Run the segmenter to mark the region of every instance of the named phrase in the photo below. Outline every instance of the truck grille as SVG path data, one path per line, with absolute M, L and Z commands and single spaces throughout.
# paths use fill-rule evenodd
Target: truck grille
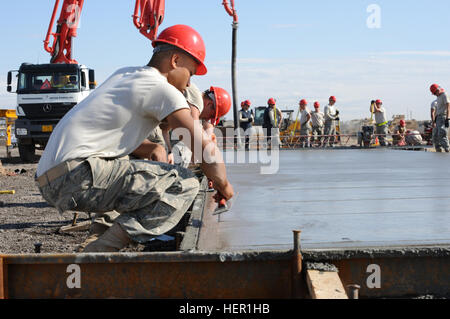
M 23 109 L 25 113 L 27 118 L 32 119 L 46 118 L 47 119 L 59 119 L 63 117 L 72 107 L 76 105 L 76 103 L 69 103 L 71 104 L 63 103 L 40 103 L 38 104 L 24 104 L 18 105 Z

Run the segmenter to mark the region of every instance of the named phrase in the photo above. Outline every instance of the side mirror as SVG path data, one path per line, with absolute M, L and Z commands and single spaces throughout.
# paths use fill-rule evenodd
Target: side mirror
M 10 70 L 7 75 L 7 91 L 10 92 L 12 91 L 12 85 L 11 87 L 12 81 L 12 73 Z
M 95 71 L 92 69 L 90 69 L 89 72 L 89 87 L 91 90 L 96 88 L 97 84 L 95 80 Z
M 87 87 L 86 82 L 86 76 L 84 72 L 81 72 L 81 85 L 82 89 L 83 89 Z

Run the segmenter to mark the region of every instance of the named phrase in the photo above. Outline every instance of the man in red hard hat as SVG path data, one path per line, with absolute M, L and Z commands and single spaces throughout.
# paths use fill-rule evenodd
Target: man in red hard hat
M 324 147 L 328 142 L 330 147 L 334 147 L 334 144 L 336 139 L 335 134 L 336 136 L 336 122 L 339 121 L 339 112 L 336 107 L 335 104 L 337 100 L 335 96 L 331 96 L 329 99 L 329 103 L 324 109 L 324 114 L 325 122 L 324 133 L 325 137 L 323 145 Z
M 381 100 L 380 101 L 379 99 L 375 101 L 374 108 L 375 119 L 376 125 L 376 133 L 378 136 L 379 142 L 381 146 L 387 146 L 386 138 L 388 134 L 388 125 L 389 121 L 387 120 L 386 111 Z
M 396 146 L 403 146 L 407 143 L 405 142 L 406 126 L 406 122 L 402 119 L 401 121 L 400 119 L 399 125 L 395 128 L 393 136 L 393 145 Z
M 254 135 L 253 134 L 253 128 L 252 124 L 254 121 L 254 117 L 253 113 L 250 109 L 251 103 L 249 100 L 246 100 L 241 103 L 241 111 L 240 109 L 239 114 L 240 128 L 244 131 L 245 141 L 245 149 L 249 151 L 250 136 Z
M 311 114 L 312 135 L 314 140 L 314 136 L 317 136 L 315 140 L 316 145 L 320 147 L 321 145 L 321 139 L 323 134 L 324 122 L 324 113 L 320 111 L 320 103 L 316 101 L 314 104 L 314 109 L 315 109 Z
M 435 127 L 435 131 L 433 133 L 433 143 L 435 146 L 437 152 L 450 152 L 450 147 L 448 137 L 448 132 L 450 124 L 450 119 L 449 121 L 450 113 L 450 99 L 448 95 L 443 88 L 442 88 L 437 84 L 433 84 L 430 88 L 431 93 L 437 97 L 435 115 L 433 121 L 433 126 Z
M 282 113 L 276 106 L 276 102 L 274 98 L 270 98 L 267 103 L 268 105 L 264 113 L 264 117 L 263 126 L 266 130 L 266 134 L 267 138 L 268 148 L 271 148 L 272 142 L 272 136 L 274 137 L 276 142 L 274 144 L 279 146 L 281 143 L 279 136 L 282 123 Z
M 300 138 L 299 140 L 301 149 L 302 148 L 309 147 L 310 145 L 309 137 L 310 131 L 310 127 L 309 122 L 311 118 L 311 114 L 308 108 L 307 107 L 308 103 L 306 99 L 302 99 L 299 103 L 300 113 L 301 117 L 300 118 Z
M 145 244 L 154 238 L 171 230 L 181 219 L 197 195 L 199 188 L 199 182 L 190 170 L 167 164 L 167 155 L 163 147 L 145 139 L 162 121 L 171 129 L 182 128 L 190 132 L 192 149 L 202 148 L 193 154 L 209 155 L 211 141 L 196 132 L 201 132 L 201 126 L 193 120 L 190 109 L 182 92 L 189 86 L 192 74 L 202 75 L 208 72 L 204 63 L 206 46 L 197 31 L 185 25 L 178 25 L 165 29 L 153 43 L 155 53 L 146 67 L 129 67 L 118 70 L 93 93 L 65 115 L 53 132 L 37 168 L 36 179 L 41 193 L 48 203 L 62 212 L 69 210 L 100 213 L 115 210 L 119 215 L 108 230 L 85 247 L 84 252 L 116 252 L 133 242 Z M 227 178 L 223 160 L 219 159 L 213 163 L 197 157 L 206 176 L 212 180 L 217 191 L 227 200 L 233 196 L 233 189 Z M 139 158 L 151 158 L 154 162 L 129 159 L 130 153 Z

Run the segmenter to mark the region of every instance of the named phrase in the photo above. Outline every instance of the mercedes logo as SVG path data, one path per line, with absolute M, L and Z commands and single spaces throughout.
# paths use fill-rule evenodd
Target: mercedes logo
M 47 113 L 51 112 L 52 110 L 52 106 L 49 104 L 47 104 L 43 106 L 43 111 Z

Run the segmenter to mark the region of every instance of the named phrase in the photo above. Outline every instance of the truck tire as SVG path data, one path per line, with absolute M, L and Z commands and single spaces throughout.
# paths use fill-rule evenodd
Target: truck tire
M 22 162 L 29 163 L 31 163 L 35 161 L 35 145 L 33 144 L 22 144 L 19 142 L 18 146 L 20 158 L 21 158 Z

